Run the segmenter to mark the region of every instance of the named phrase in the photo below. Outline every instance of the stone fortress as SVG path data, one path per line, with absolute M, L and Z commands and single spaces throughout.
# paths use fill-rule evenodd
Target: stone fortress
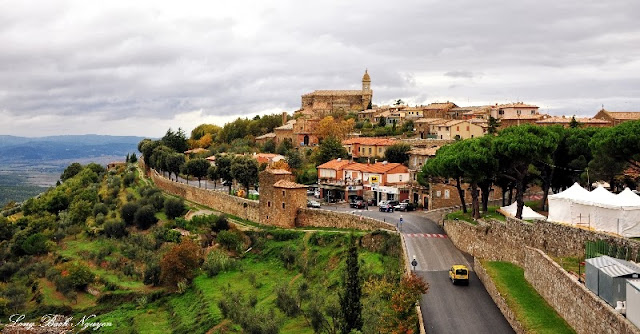
M 313 92 L 302 95 L 302 103 L 300 112 L 307 114 L 311 114 L 317 117 L 323 117 L 335 112 L 356 112 L 368 109 L 372 101 L 371 78 L 366 69 L 362 79 L 362 90 L 316 90 Z

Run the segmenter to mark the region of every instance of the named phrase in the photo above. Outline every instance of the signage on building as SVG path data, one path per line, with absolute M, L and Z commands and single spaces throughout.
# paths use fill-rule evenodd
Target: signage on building
M 376 176 L 370 176 L 370 183 L 374 184 L 378 184 L 379 182 L 379 176 L 375 175 Z

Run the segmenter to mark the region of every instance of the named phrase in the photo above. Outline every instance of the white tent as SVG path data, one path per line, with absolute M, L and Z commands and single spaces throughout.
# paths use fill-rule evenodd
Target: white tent
M 549 221 L 561 222 L 592 227 L 598 230 L 616 233 L 628 237 L 640 237 L 640 197 L 627 189 L 616 196 L 601 186 L 590 192 L 580 187 L 577 183 L 563 192 L 549 196 Z
M 628 188 L 625 188 L 625 190 L 616 196 L 618 203 L 622 208 L 621 213 L 619 216 L 621 223 L 620 230 L 621 228 L 621 235 L 625 236 L 634 237 L 640 236 L 640 197 L 634 193 Z
M 529 207 L 525 205 L 523 208 L 522 219 L 527 220 L 546 220 L 546 217 L 536 212 Z M 517 216 L 516 215 L 517 209 L 517 202 L 513 202 L 510 206 L 500 207 L 501 212 L 506 215 L 513 217 Z
M 548 196 L 549 207 L 548 220 L 550 221 L 574 224 L 588 223 L 588 215 L 584 215 L 578 210 L 576 202 L 579 201 L 589 201 L 592 196 L 590 192 L 583 188 L 578 183 L 574 183 L 571 187 L 562 192 Z

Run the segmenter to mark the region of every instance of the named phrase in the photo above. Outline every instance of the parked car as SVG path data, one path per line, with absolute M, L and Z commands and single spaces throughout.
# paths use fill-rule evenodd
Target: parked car
M 415 205 L 412 203 L 402 202 L 395 206 L 394 205 L 394 209 L 398 211 L 411 211 L 415 210 Z
M 365 208 L 367 204 L 366 203 L 366 202 L 362 200 L 358 200 L 356 201 L 351 203 L 350 206 L 350 207 L 354 208 L 361 209 Z
M 394 207 L 399 204 L 399 201 L 395 200 L 391 200 L 387 202 L 389 203 L 388 204 Z
M 313 189 L 309 188 L 308 188 L 306 192 L 307 194 L 307 196 L 313 196 L 315 192 Z
M 454 265 L 450 268 L 449 273 L 449 277 L 453 284 L 455 284 L 459 282 L 464 284 L 467 285 L 469 284 L 469 272 L 467 267 L 463 265 Z
M 394 210 L 394 206 L 387 202 L 388 203 L 382 203 L 382 202 L 378 205 L 379 211 L 384 212 L 393 212 Z
M 307 203 L 307 207 L 316 208 L 320 208 L 321 206 L 321 204 L 319 202 L 311 200 L 308 200 Z

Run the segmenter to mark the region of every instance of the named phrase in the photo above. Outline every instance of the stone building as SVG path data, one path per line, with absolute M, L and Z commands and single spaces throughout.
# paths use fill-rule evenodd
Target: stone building
M 290 228 L 295 226 L 298 209 L 306 207 L 307 198 L 306 195 L 306 186 L 295 182 L 295 177 L 291 172 L 281 169 L 270 169 L 268 168 L 259 174 L 260 195 L 259 210 L 260 223 L 267 225 L 277 226 Z
M 613 127 L 619 124 L 624 122 L 636 120 L 640 120 L 640 112 L 619 112 L 609 111 L 602 108 L 593 118 L 604 120 L 610 122 Z
M 366 70 L 362 80 L 362 90 L 317 90 L 313 92 L 302 95 L 302 101 L 301 110 L 311 110 L 315 116 L 323 117 L 335 112 L 356 112 L 368 109 L 372 101 L 371 78 Z

